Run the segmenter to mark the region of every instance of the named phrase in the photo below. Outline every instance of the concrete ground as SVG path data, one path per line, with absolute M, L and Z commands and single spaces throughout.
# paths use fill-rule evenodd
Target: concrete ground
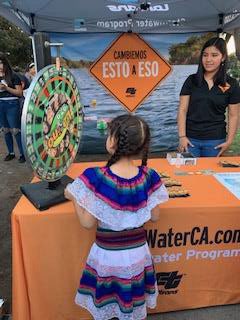
M 10 218 L 12 209 L 14 208 L 21 195 L 19 188 L 20 185 L 31 181 L 32 177 L 32 170 L 25 164 L 19 164 L 16 158 L 9 162 L 4 162 L 3 159 L 6 153 L 5 143 L 0 135 L 0 177 L 1 181 L 0 188 L 0 298 L 5 299 L 5 312 L 11 315 L 11 233 Z M 240 304 L 234 305 L 222 306 L 189 310 L 165 313 L 149 316 L 148 317 L 149 320 L 240 320 Z M 76 161 L 99 160 L 103 160 L 104 157 L 93 158 L 89 156 L 78 156 Z M 9 320 L 12 318 L 6 316 L 4 320 Z

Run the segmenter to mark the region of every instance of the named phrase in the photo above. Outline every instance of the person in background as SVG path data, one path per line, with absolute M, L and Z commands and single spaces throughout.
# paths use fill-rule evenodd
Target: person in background
M 28 89 L 28 88 L 30 84 L 29 80 L 27 78 L 21 71 L 20 73 L 20 70 L 18 66 L 17 66 L 13 68 L 13 70 L 17 75 L 20 79 L 21 81 L 22 89 L 24 90 Z
M 25 74 L 26 77 L 28 80 L 30 84 L 32 80 L 36 74 L 36 70 L 35 65 L 33 62 L 29 64 L 27 70 L 27 72 Z
M 178 115 L 179 152 L 187 151 L 198 157 L 211 157 L 220 156 L 232 143 L 237 129 L 240 98 L 240 91 L 239 86 L 236 80 L 226 74 L 227 56 L 226 42 L 221 38 L 216 37 L 207 41 L 202 48 L 197 73 L 189 76 L 184 83 L 180 93 L 180 101 Z M 226 130 L 225 114 L 228 110 L 228 130 Z
M 146 235 L 143 227 L 144 223 L 150 220 L 155 221 L 159 220 L 160 210 L 159 204 L 168 200 L 168 193 L 157 172 L 147 166 L 148 151 L 150 140 L 150 129 L 144 120 L 137 116 L 131 115 L 121 115 L 112 120 L 109 125 L 109 134 L 106 144 L 106 148 L 111 157 L 106 166 L 87 169 L 65 189 L 65 197 L 72 201 L 81 224 L 86 228 L 91 228 L 98 224 L 95 242 L 91 248 L 75 299 L 76 303 L 89 311 L 95 320 L 117 318 L 121 320 L 127 319 L 142 320 L 146 319 L 147 313 L 147 307 L 154 308 L 157 302 L 158 291 L 152 259 L 146 239 Z M 133 161 L 136 156 L 140 156 L 142 160 L 142 165 L 136 166 Z
M 11 67 L 6 57 L 0 54 L 0 129 L 2 129 L 4 133 L 6 145 L 8 150 L 8 153 L 3 161 L 9 161 L 15 158 L 14 148 L 13 141 L 13 134 L 15 138 L 18 146 L 20 156 L 18 161 L 21 163 L 25 162 L 25 158 L 23 152 L 20 128 L 21 128 L 20 109 L 19 99 L 22 95 L 22 87 L 21 82 L 18 76 L 13 72 Z
M 22 115 L 22 111 L 24 103 L 25 97 L 24 92 L 26 92 L 27 88 L 28 90 L 30 84 L 28 79 L 27 78 L 24 74 L 20 72 L 19 68 L 16 66 L 15 68 L 14 66 L 14 71 L 20 79 L 22 87 L 23 92 L 23 96 L 19 98 L 20 106 L 20 112 Z

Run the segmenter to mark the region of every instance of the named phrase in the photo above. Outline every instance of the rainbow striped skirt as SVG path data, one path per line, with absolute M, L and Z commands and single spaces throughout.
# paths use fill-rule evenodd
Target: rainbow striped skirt
M 146 240 L 146 236 L 143 227 L 134 229 L 119 231 L 115 231 L 98 228 L 96 236 L 96 240 L 91 249 L 87 261 L 86 266 L 83 272 L 78 291 L 76 295 L 75 302 L 89 311 L 95 320 L 106 320 L 115 317 L 121 320 L 142 320 L 146 318 L 147 314 L 146 307 L 155 308 L 158 293 L 155 275 L 150 252 Z

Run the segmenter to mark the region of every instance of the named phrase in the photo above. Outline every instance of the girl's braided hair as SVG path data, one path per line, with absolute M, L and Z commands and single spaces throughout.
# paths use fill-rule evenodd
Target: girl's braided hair
M 150 131 L 149 127 L 145 121 L 138 116 L 129 114 L 119 116 L 112 120 L 109 125 L 109 135 L 116 140 L 116 146 L 114 154 L 112 155 L 107 164 L 107 166 L 110 166 L 118 161 L 121 157 L 130 156 L 141 155 L 142 159 L 142 165 L 147 165 L 148 153 L 149 149 L 150 137 Z

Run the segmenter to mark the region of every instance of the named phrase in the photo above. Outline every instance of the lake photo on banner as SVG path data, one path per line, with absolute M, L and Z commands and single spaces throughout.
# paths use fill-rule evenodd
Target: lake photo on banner
M 177 125 L 176 121 L 180 90 L 183 83 L 189 74 L 195 73 L 197 69 L 197 65 L 175 65 L 172 72 L 150 95 L 138 108 L 135 113 L 145 119 L 150 126 L 152 138 L 151 145 L 151 152 L 157 152 L 175 150 L 177 146 L 178 142 Z M 92 100 L 96 100 L 96 107 L 84 108 L 85 117 L 90 120 L 84 121 L 83 130 L 80 146 L 80 152 L 85 154 L 90 153 L 106 153 L 105 147 L 106 131 L 97 129 L 97 120 L 110 117 L 111 118 L 126 112 L 119 102 L 112 97 L 104 88 L 98 85 L 96 91 L 96 80 L 90 76 L 87 69 L 70 69 L 75 77 L 81 93 L 82 103 L 86 105 L 90 104 Z

